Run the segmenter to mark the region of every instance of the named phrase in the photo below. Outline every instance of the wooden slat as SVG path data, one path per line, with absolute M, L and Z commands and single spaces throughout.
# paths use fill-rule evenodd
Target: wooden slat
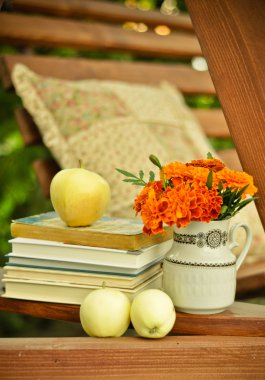
M 207 336 L 195 337 L 189 336 L 169 337 L 157 340 L 140 339 L 136 337 L 126 337 L 111 339 L 88 338 L 84 337 L 76 338 L 22 338 L 18 339 L 6 338 L 0 340 L 0 367 L 1 375 L 5 380 L 18 379 L 70 379 L 77 378 L 81 380 L 94 379 L 171 379 L 175 378 L 190 379 L 229 379 L 233 378 L 242 379 L 264 379 L 265 367 L 265 338 L 237 337 L 211 337 Z
M 194 109 L 192 110 L 195 116 L 198 120 L 201 125 L 202 126 L 205 133 L 208 137 L 213 137 L 226 138 L 230 137 L 230 133 L 223 113 L 221 109 Z
M 23 300 L 18 300 L 9 298 L 5 298 L 0 296 L 0 310 L 3 311 L 15 313 L 22 314 L 44 319 L 60 320 L 74 322 L 80 322 L 79 313 L 79 305 L 63 304 L 46 302 L 42 302 Z
M 224 163 L 231 169 L 235 170 L 242 171 L 242 167 L 236 150 L 234 149 L 226 149 L 217 151 L 217 152 L 218 155 Z
M 130 83 L 138 83 L 155 84 L 163 81 L 167 81 L 178 88 L 184 95 L 198 94 L 215 95 L 215 90 L 208 72 L 200 72 L 192 69 L 190 66 L 181 64 L 169 64 L 136 62 L 120 62 L 109 60 L 101 60 L 66 58 L 43 56 L 10 55 L 1 56 L 0 62 L 1 74 L 3 83 L 7 89 L 12 86 L 11 73 L 13 68 L 16 63 L 23 63 L 38 74 L 62 79 L 73 80 L 89 79 L 90 78 L 126 81 Z
M 59 165 L 54 161 L 56 160 L 48 159 L 38 159 L 33 162 L 32 166 L 37 178 L 44 196 L 48 199 L 50 196 L 50 185 L 52 180 L 54 176 L 60 169 Z
M 265 260 L 261 261 L 257 261 L 250 264 L 243 264 L 240 268 L 237 274 L 237 294 L 239 297 L 250 293 L 254 294 L 260 289 L 265 289 Z
M 265 121 L 264 105 L 265 101 L 264 87 L 265 79 L 265 52 L 264 48 L 265 34 L 265 10 L 264 3 L 259 0 L 243 0 L 239 2 L 235 0 L 214 1 L 210 0 L 193 1 L 187 0 L 190 15 L 193 21 L 194 27 L 201 44 L 203 51 L 208 63 L 210 72 L 219 98 L 233 139 L 235 143 L 244 170 L 254 176 L 256 184 L 259 190 L 259 198 L 256 202 L 260 217 L 265 228 L 265 189 L 264 178 L 265 156 L 265 135 L 264 131 Z
M 143 11 L 136 9 L 129 8 L 121 4 L 108 1 L 78 0 L 13 0 L 13 6 L 15 11 L 24 11 L 28 13 L 38 13 L 61 17 L 74 18 L 78 18 L 82 19 L 87 18 L 109 22 L 119 23 L 123 23 L 127 21 L 132 21 L 138 23 L 144 23 L 149 26 L 166 25 L 174 30 L 184 30 L 190 32 L 194 32 L 189 15 L 185 14 L 163 15 L 160 11 L 156 10 Z
M 23 141 L 25 145 L 35 145 L 41 143 L 42 143 L 42 137 L 39 131 L 30 114 L 23 108 L 17 108 L 15 111 L 15 116 Z
M 120 27 L 101 23 L 93 23 L 81 21 L 74 21 L 66 19 L 57 19 L 39 16 L 31 16 L 16 14 L 2 13 L 0 16 L 0 41 L 2 42 L 25 46 L 65 47 L 74 48 L 79 50 L 116 51 L 128 52 L 140 56 L 162 57 L 175 58 L 189 58 L 201 55 L 201 50 L 196 37 L 187 33 L 172 33 L 168 36 L 163 37 L 149 31 L 141 33 L 125 30 Z
M 239 302 L 235 302 L 230 308 L 222 313 L 214 315 L 190 315 L 182 313 L 178 313 L 173 331 L 174 333 L 194 335 L 204 335 L 235 336 L 265 336 L 265 306 L 261 305 L 257 305 Z
M 245 303 L 241 302 L 235 302 L 229 309 L 219 314 L 213 315 L 195 315 L 176 312 L 176 322 L 170 334 L 206 335 L 235 336 L 265 336 L 265 306 Z M 70 321 L 80 323 L 79 312 L 79 305 L 62 304 L 23 300 L 19 300 L 0 297 L 0 310 L 24 314 L 36 317 L 49 319 Z

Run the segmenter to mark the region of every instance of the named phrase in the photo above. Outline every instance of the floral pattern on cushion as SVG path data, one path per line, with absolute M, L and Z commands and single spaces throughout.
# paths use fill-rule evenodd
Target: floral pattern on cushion
M 42 81 L 35 76 L 30 76 L 31 85 L 35 88 L 36 93 L 43 101 L 45 105 L 49 110 L 60 127 L 60 131 L 65 138 L 81 130 L 85 130 L 91 125 L 98 121 L 118 117 L 123 117 L 129 114 L 124 102 L 110 90 L 98 91 L 94 89 L 90 91 L 74 86 L 70 83 L 66 81 L 49 78 Z

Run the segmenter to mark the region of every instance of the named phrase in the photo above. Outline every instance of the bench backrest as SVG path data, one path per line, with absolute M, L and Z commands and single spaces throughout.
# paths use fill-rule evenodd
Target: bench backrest
M 55 2 L 51 0 L 36 1 L 32 0 L 14 0 L 13 12 L 8 13 L 0 12 L 0 40 L 20 47 L 54 47 L 58 46 L 96 52 L 100 51 L 129 52 L 132 57 L 144 56 L 163 59 L 170 58 L 170 62 L 159 63 L 151 62 L 129 62 L 110 60 L 77 58 L 73 59 L 65 58 L 25 55 L 1 57 L 1 69 L 3 82 L 6 88 L 12 88 L 12 83 L 10 75 L 15 63 L 20 62 L 25 64 L 39 74 L 74 80 L 88 78 L 123 80 L 129 82 L 150 84 L 165 80 L 176 86 L 185 95 L 215 95 L 215 90 L 209 72 L 194 70 L 191 65 L 191 59 L 202 54 L 197 38 L 194 33 L 190 17 L 185 14 L 170 16 L 164 16 L 159 11 L 146 12 L 128 9 L 121 5 L 108 2 L 60 0 Z M 202 108 L 192 110 L 200 122 L 207 136 L 227 138 L 230 134 L 221 109 L 206 109 Z M 26 145 L 40 144 L 41 137 L 30 115 L 23 109 L 17 109 L 16 118 Z M 58 165 L 53 161 L 40 159 L 34 162 L 34 167 L 45 196 L 49 196 L 49 187 L 51 179 L 59 169 Z M 127 21 L 146 24 L 151 30 L 144 33 L 139 33 L 121 28 L 121 24 Z M 228 150 L 219 153 L 226 162 L 236 168 L 241 168 L 235 150 Z M 156 26 L 161 24 L 166 25 L 172 30 L 169 36 L 156 35 L 152 29 Z M 185 62 L 175 62 L 176 59 L 185 59 Z

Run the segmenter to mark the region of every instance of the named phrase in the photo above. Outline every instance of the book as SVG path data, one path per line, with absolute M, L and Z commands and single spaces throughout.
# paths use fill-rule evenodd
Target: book
M 153 265 L 138 275 L 137 276 L 121 275 L 103 274 L 78 272 L 72 271 L 66 271 L 53 269 L 53 270 L 33 268 L 9 266 L 7 265 L 3 268 L 4 272 L 4 278 L 9 279 L 26 280 L 52 282 L 67 283 L 79 285 L 100 286 L 104 283 L 107 287 L 121 287 L 127 289 L 132 289 L 139 285 L 161 271 L 162 269 L 161 263 Z
M 23 267 L 41 269 L 46 269 L 53 270 L 51 269 L 69 270 L 82 272 L 86 272 L 102 274 L 125 275 L 138 275 L 146 270 L 151 266 L 161 262 L 161 258 L 160 258 L 153 262 L 140 267 L 135 266 L 127 267 L 126 268 L 121 265 L 104 265 L 104 262 L 100 265 L 88 263 L 72 261 L 61 260 L 41 259 L 18 256 L 12 253 L 6 255 L 8 258 L 8 266 Z
M 81 304 L 83 300 L 92 290 L 102 288 L 97 286 L 75 285 L 68 283 L 55 283 L 46 281 L 9 279 L 4 278 L 3 281 L 5 287 L 5 291 L 2 297 L 21 299 L 26 300 L 72 304 Z M 162 288 L 162 271 L 141 284 L 132 289 L 117 288 L 123 292 L 132 300 L 138 293 L 150 288 Z
M 92 225 L 85 227 L 67 227 L 54 211 L 40 214 L 13 220 L 11 223 L 11 233 L 12 237 L 20 237 L 47 240 L 61 242 L 68 244 L 86 245 L 90 246 L 108 248 L 130 250 L 136 250 L 166 241 L 172 238 L 172 229 L 166 226 L 166 232 L 160 234 L 149 236 L 143 232 L 143 225 L 141 221 L 137 219 L 130 219 L 104 216 Z
M 22 238 L 14 238 L 9 241 L 12 245 L 12 253 L 16 256 L 32 258 L 56 260 L 62 260 L 104 265 L 108 265 L 112 266 L 116 265 L 126 267 L 134 266 L 139 268 L 140 267 L 164 257 L 171 247 L 173 240 L 169 240 L 158 244 L 133 251 L 105 248 L 67 244 L 60 242 L 55 242 L 46 240 Z

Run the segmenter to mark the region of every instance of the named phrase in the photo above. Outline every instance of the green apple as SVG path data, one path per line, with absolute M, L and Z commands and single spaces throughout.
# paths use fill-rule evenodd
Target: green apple
M 80 319 L 82 327 L 87 334 L 94 337 L 118 337 L 124 334 L 130 323 L 130 302 L 128 298 L 125 294 L 118 290 L 102 287 L 104 288 L 97 289 L 88 294 L 81 304 L 80 309 Z
M 141 337 L 152 338 L 161 338 L 167 335 L 170 331 L 175 323 L 176 315 L 175 309 L 171 298 L 164 292 L 158 289 L 147 289 L 138 294 L 134 299 L 131 306 L 130 318 L 134 328 Z
M 50 187 L 50 195 L 52 204 L 59 217 L 69 226 L 74 227 L 91 225 L 104 214 L 109 204 L 111 192 L 110 187 L 107 181 L 97 173 L 89 171 L 83 168 L 72 168 L 70 169 L 64 169 L 58 172 L 53 178 Z

